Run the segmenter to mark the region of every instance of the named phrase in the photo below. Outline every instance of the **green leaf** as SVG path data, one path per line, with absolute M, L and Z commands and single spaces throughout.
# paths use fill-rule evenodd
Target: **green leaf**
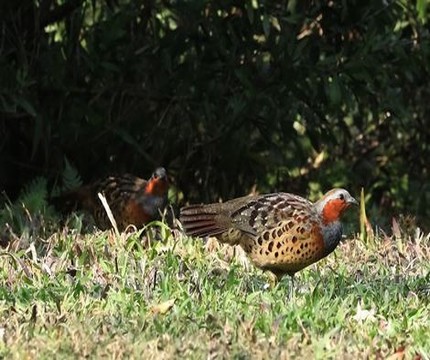
M 330 99 L 330 103 L 333 105 L 338 105 L 340 104 L 342 99 L 342 95 L 338 76 L 335 76 L 330 79 L 329 78 L 328 93 Z
M 418 16 L 424 25 L 427 21 L 428 16 L 427 13 L 427 9 L 430 1 L 428 0 L 417 0 L 416 8 L 418 13 Z
M 265 14 L 263 14 L 262 17 L 262 23 L 263 31 L 265 35 L 266 39 L 268 38 L 270 34 L 271 26 L 269 15 Z
M 65 166 L 65 167 L 62 174 L 63 183 L 66 190 L 68 190 L 76 188 L 82 185 L 82 180 L 76 168 L 72 166 L 66 157 L 64 158 Z

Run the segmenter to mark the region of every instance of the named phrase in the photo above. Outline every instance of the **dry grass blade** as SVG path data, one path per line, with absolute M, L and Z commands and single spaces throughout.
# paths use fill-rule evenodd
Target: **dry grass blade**
M 98 196 L 102 204 L 111 223 L 117 236 L 120 236 L 120 233 L 119 233 L 116 221 L 110 208 L 105 196 L 101 193 L 98 193 Z
M 7 252 L 2 252 L 1 254 L 0 252 L 0 256 L 7 256 L 11 258 L 15 263 L 15 264 L 19 264 L 21 268 L 27 277 L 31 279 L 32 275 L 30 271 L 23 261 L 19 258 L 11 253 Z
M 365 199 L 364 189 L 362 187 L 360 197 L 360 238 L 364 243 L 369 242 L 369 241 L 374 239 L 374 232 L 371 224 L 368 219 L 366 212 Z

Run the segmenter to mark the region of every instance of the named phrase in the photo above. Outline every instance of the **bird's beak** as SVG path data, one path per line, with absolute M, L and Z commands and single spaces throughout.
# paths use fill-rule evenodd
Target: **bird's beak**
M 356 199 L 351 196 L 348 200 L 348 204 L 353 205 L 354 205 L 358 206 L 359 204 L 359 203 Z
M 167 174 L 165 170 L 160 168 L 161 169 L 158 169 L 152 174 L 151 179 L 154 180 L 162 180 L 167 179 Z

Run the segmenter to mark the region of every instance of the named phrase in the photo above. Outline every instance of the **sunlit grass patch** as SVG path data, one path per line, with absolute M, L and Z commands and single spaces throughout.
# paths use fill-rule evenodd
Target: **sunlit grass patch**
M 376 232 L 374 241 L 365 243 L 358 238 L 345 240 L 334 253 L 324 260 L 297 274 L 293 300 L 287 297 L 290 282 L 287 277 L 274 287 L 269 286 L 270 276 L 250 265 L 239 249 L 185 237 L 176 231 L 162 230 L 162 242 L 156 236 L 142 237 L 139 232 L 116 235 L 112 232 L 98 232 L 82 235 L 70 229 L 55 233 L 46 239 L 38 238 L 16 239 L 0 255 L 0 355 L 10 357 L 77 357 L 90 356 L 163 358 L 241 357 L 247 358 L 288 357 L 344 358 L 385 357 L 398 353 L 426 358 L 430 353 L 428 338 L 430 332 L 429 311 L 430 238 L 417 230 L 413 237 L 389 235 Z

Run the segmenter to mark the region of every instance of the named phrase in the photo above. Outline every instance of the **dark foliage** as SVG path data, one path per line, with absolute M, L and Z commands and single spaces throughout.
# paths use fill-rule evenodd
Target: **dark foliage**
M 425 1 L 273 1 L 43 0 L 1 1 L 0 84 L 0 186 L 13 198 L 22 186 L 39 174 L 54 182 L 63 170 L 66 157 L 87 181 L 111 172 L 131 172 L 146 178 L 158 164 L 167 167 L 186 201 L 206 201 L 246 194 L 256 185 L 259 191 L 283 190 L 307 194 L 341 185 L 357 193 L 364 186 L 380 214 L 388 215 L 394 210 L 418 215 L 425 219 L 430 215 L 430 127 L 430 90 L 429 86 L 430 50 L 428 14 Z

